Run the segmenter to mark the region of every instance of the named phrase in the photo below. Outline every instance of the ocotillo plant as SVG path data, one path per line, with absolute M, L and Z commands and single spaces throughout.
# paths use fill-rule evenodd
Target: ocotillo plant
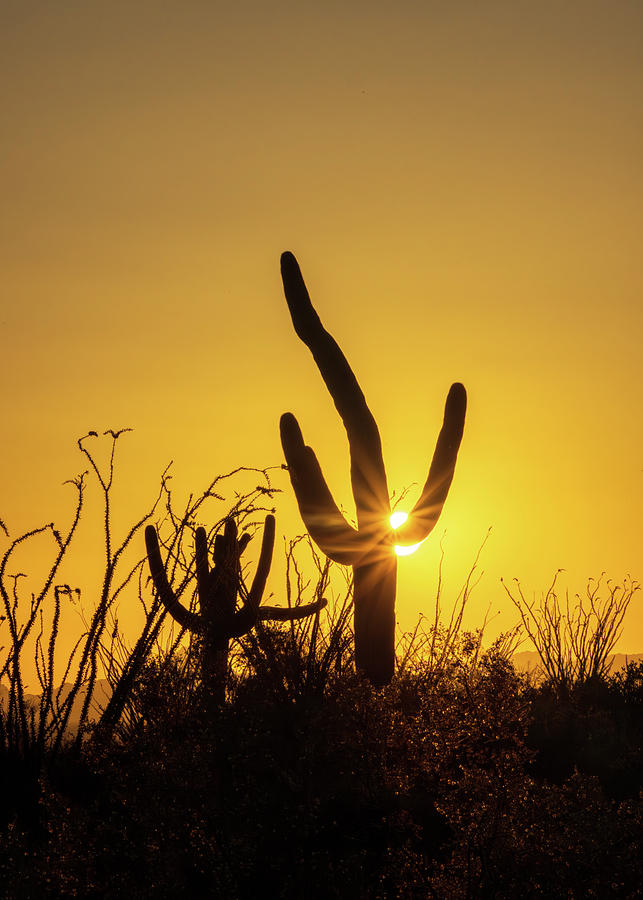
M 156 529 L 152 525 L 146 528 L 145 534 L 149 566 L 156 591 L 168 611 L 180 626 L 201 637 L 203 644 L 201 665 L 203 682 L 215 704 L 221 705 L 225 698 L 228 651 L 230 639 L 246 634 L 260 621 L 283 621 L 301 618 L 315 613 L 326 605 L 325 599 L 297 607 L 287 608 L 260 606 L 267 578 L 271 565 L 275 533 L 275 516 L 267 515 L 265 519 L 261 551 L 256 573 L 250 590 L 242 599 L 242 606 L 237 609 L 237 598 L 241 587 L 240 558 L 250 539 L 250 534 L 243 534 L 238 540 L 236 523 L 230 518 L 226 522 L 223 533 L 215 536 L 213 557 L 214 565 L 210 570 L 208 559 L 207 535 L 204 527 L 197 528 L 195 535 L 195 562 L 199 612 L 194 612 L 184 607 L 175 595 L 169 583 L 161 557 Z
M 280 424 L 282 445 L 302 518 L 311 536 L 327 556 L 333 560 L 354 567 L 354 619 L 356 664 L 376 686 L 391 681 L 395 663 L 394 634 L 395 625 L 396 567 L 395 544 L 408 546 L 424 540 L 436 524 L 451 484 L 463 431 L 466 408 L 466 392 L 462 384 L 453 384 L 447 397 L 444 418 L 427 479 L 420 498 L 402 527 L 394 531 L 390 523 L 390 501 L 378 427 L 352 370 L 336 341 L 324 328 L 311 302 L 297 262 L 292 253 L 286 252 L 281 257 L 281 270 L 286 298 L 296 333 L 310 350 L 344 424 L 349 441 L 352 489 L 357 511 L 357 530 L 347 523 L 333 499 L 313 450 L 305 445 L 298 422 L 292 413 L 283 414 Z

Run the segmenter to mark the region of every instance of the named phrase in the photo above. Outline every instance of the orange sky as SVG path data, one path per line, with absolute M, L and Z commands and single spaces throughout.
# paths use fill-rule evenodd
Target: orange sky
M 489 526 L 494 529 L 483 555 L 484 578 L 473 598 L 469 625 L 478 623 L 490 602 L 499 613 L 494 629 L 516 621 L 498 578 L 519 576 L 527 593 L 543 589 L 561 566 L 572 589 L 581 589 L 589 575 L 642 576 L 643 394 L 640 354 L 643 319 L 643 7 L 636 2 L 334 3 L 135 2 L 3 4 L 0 73 L 2 101 L 0 378 L 4 437 L 0 447 L 0 516 L 14 532 L 69 515 L 71 495 L 60 483 L 84 467 L 74 440 L 91 429 L 132 426 L 119 446 L 122 520 L 132 519 L 154 494 L 161 470 L 174 458 L 177 490 L 203 487 L 210 477 L 241 464 L 264 466 L 282 462 L 277 420 L 286 409 L 295 412 L 339 502 L 352 509 L 344 429 L 308 352 L 293 333 L 279 279 L 279 252 L 296 252 L 321 319 L 347 353 L 380 427 L 391 490 L 424 483 L 450 382 L 466 383 L 470 408 L 453 487 L 436 532 L 418 554 L 400 562 L 399 619 L 408 628 L 433 597 L 439 538 L 445 530 L 447 594 L 456 592 Z M 643 605 L 639 596 L 628 615 L 621 650 L 643 651 Z M 302 529 L 286 477 L 277 526 L 291 535 Z

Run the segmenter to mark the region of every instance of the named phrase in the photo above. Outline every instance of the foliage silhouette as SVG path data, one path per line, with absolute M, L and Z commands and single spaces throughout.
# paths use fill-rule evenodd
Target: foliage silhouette
M 515 579 L 516 587 L 512 592 L 503 580 L 504 589 L 519 613 L 523 627 L 536 649 L 547 680 L 563 697 L 573 688 L 598 680 L 605 680 L 609 673 L 608 658 L 621 634 L 623 621 L 630 603 L 641 586 L 628 577 L 619 585 L 605 579 L 605 572 L 599 579 L 589 578 L 584 595 L 576 593 L 572 600 L 567 589 L 562 600 L 556 583 L 561 570 L 557 570 L 550 586 L 539 602 L 527 600 L 519 582 Z
M 88 620 L 83 617 L 84 631 L 74 644 L 61 676 L 56 670 L 56 650 L 61 624 L 69 608 L 80 604 L 81 591 L 66 584 L 55 583 L 63 564 L 67 561 L 83 510 L 87 483 L 87 471 L 69 482 L 78 492 L 71 527 L 62 532 L 50 524 L 29 531 L 12 539 L 4 528 L 10 542 L 0 561 L 0 591 L 5 613 L 0 622 L 9 629 L 9 645 L 0 649 L 0 678 L 8 680 L 6 707 L 0 701 L 0 753 L 4 759 L 3 772 L 6 788 L 0 797 L 0 825 L 7 824 L 13 811 L 20 810 L 34 831 L 39 831 L 38 803 L 41 777 L 45 770 L 51 776 L 71 750 L 78 756 L 92 707 L 99 668 L 100 651 L 110 612 L 121 594 L 132 582 L 142 563 L 141 558 L 132 567 L 124 556 L 143 524 L 153 513 L 161 495 L 142 517 L 134 523 L 119 542 L 113 535 L 111 503 L 117 440 L 126 429 L 105 432 L 111 439 L 107 469 L 102 471 L 93 452 L 86 444 L 88 438 L 99 437 L 95 431 L 76 441 L 79 449 L 90 463 L 102 493 L 103 505 L 104 564 L 98 601 Z M 19 580 L 24 573 L 9 574 L 15 552 L 29 548 L 34 539 L 43 534 L 52 534 L 55 544 L 54 560 L 39 589 L 28 601 L 19 594 Z M 38 698 L 28 698 L 25 691 L 25 654 L 30 650 L 33 655 L 33 664 L 41 692 Z M 53 611 L 45 610 L 46 602 L 53 593 Z M 45 640 L 46 620 L 49 624 L 49 637 Z
M 309 535 L 304 535 L 287 542 L 285 548 L 286 561 L 285 590 L 289 605 L 302 603 L 311 594 L 314 602 L 330 594 L 331 599 L 322 622 L 319 616 L 291 620 L 287 629 L 258 625 L 256 629 L 239 640 L 234 669 L 235 674 L 234 699 L 244 696 L 248 702 L 251 694 L 255 694 L 258 703 L 264 703 L 268 697 L 285 704 L 307 703 L 311 698 L 323 697 L 331 682 L 354 669 L 353 637 L 349 622 L 352 612 L 352 580 L 345 576 L 345 571 L 317 553 Z
M 263 667 L 243 670 L 226 703 L 213 717 L 206 708 L 184 702 L 192 674 L 148 661 L 142 669 L 141 714 L 146 725 L 123 741 L 83 745 L 83 758 L 94 781 L 86 797 L 71 796 L 45 779 L 40 803 L 48 835 L 39 847 L 17 821 L 0 848 L 0 880 L 8 896 L 154 897 L 159 896 L 278 896 L 286 898 L 493 897 L 508 900 L 517 896 L 636 896 L 643 873 L 640 845 L 643 805 L 639 799 L 616 803 L 606 798 L 596 777 L 580 770 L 558 785 L 537 777 L 531 766 L 532 753 L 524 740 L 532 713 L 524 682 L 500 650 L 481 650 L 476 636 L 460 632 L 444 662 L 444 678 L 422 679 L 422 656 L 412 658 L 404 672 L 379 692 L 349 666 L 330 673 L 322 692 L 285 694 L 276 687 L 283 679 L 284 657 L 265 654 Z M 264 627 L 285 650 L 289 627 L 308 627 L 308 619 Z M 288 644 L 288 667 L 297 665 L 294 647 Z M 305 645 L 298 663 L 302 675 L 308 664 Z
M 443 423 L 424 488 L 406 523 L 394 532 L 389 521 L 391 509 L 379 431 L 354 374 L 340 348 L 323 326 L 311 302 L 297 262 L 292 253 L 286 252 L 281 257 L 281 270 L 286 298 L 296 334 L 309 348 L 345 426 L 349 442 L 351 465 L 351 483 L 357 511 L 357 530 L 349 525 L 333 500 L 313 450 L 305 445 L 299 425 L 293 413 L 283 414 L 280 424 L 282 445 L 302 518 L 311 536 L 327 556 L 333 560 L 353 567 L 354 587 L 354 623 L 356 664 L 376 686 L 387 684 L 393 676 L 395 661 L 395 605 L 397 564 L 393 544 L 410 545 L 423 541 L 435 526 L 450 488 L 463 431 L 466 408 L 466 391 L 460 383 L 453 384 L 447 398 Z
M 527 745 L 536 752 L 529 771 L 556 784 L 563 784 L 576 770 L 598 779 L 605 794 L 609 799 L 622 801 L 638 798 L 643 782 L 643 729 L 642 704 L 643 666 L 639 663 L 629 663 L 625 668 L 610 675 L 572 684 L 563 694 L 556 683 L 549 680 L 533 686 L 524 693 L 530 707 L 531 716 L 526 735 Z

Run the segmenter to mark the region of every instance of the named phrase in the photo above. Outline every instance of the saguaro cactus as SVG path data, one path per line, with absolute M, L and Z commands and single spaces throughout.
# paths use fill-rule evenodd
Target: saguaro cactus
M 324 328 L 311 302 L 297 262 L 292 253 L 286 252 L 281 256 L 281 270 L 286 298 L 296 333 L 310 350 L 344 424 L 349 441 L 352 489 L 357 511 L 357 530 L 347 523 L 333 499 L 313 450 L 305 444 L 298 422 L 292 413 L 283 414 L 280 424 L 282 445 L 302 518 L 311 536 L 327 556 L 333 560 L 354 567 L 354 619 L 356 664 L 376 686 L 391 681 L 395 663 L 394 644 L 396 580 L 397 571 L 394 545 L 412 545 L 425 539 L 437 522 L 451 483 L 463 431 L 466 408 L 466 392 L 462 384 L 453 384 L 447 397 L 443 422 L 426 482 L 419 499 L 405 523 L 395 532 L 390 525 L 390 502 L 379 431 L 354 374 L 336 341 Z
M 208 561 L 207 535 L 204 528 L 198 528 L 195 534 L 195 558 L 199 612 L 193 612 L 181 604 L 170 586 L 161 557 L 156 529 L 152 525 L 146 528 L 145 535 L 149 567 L 157 593 L 168 611 L 179 625 L 201 636 L 203 640 L 202 675 L 215 703 L 223 704 L 225 697 L 228 649 L 230 639 L 246 634 L 260 621 L 281 621 L 302 618 L 313 614 L 326 605 L 325 599 L 297 607 L 287 608 L 260 605 L 272 559 L 275 533 L 275 516 L 267 515 L 265 519 L 261 551 L 256 573 L 250 591 L 242 599 L 242 605 L 237 610 L 237 601 L 240 585 L 240 556 L 250 540 L 250 535 L 244 533 L 238 540 L 236 523 L 230 518 L 226 522 L 223 534 L 216 535 L 213 555 L 214 565 L 211 570 Z

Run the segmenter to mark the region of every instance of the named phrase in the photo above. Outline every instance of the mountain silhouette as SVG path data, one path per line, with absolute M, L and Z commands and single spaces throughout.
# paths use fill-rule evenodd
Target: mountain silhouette
M 111 688 L 107 679 L 98 679 L 95 684 L 88 718 L 89 722 L 96 722 L 112 694 Z M 86 688 L 80 688 L 73 704 L 68 725 L 68 729 L 72 731 L 77 728 L 82 708 L 87 692 Z M 0 708 L 6 710 L 8 706 L 9 690 L 4 684 L 0 684 Z M 40 694 L 25 693 L 25 701 L 28 706 L 37 706 L 40 702 Z M 72 688 L 72 683 L 66 683 L 61 686 L 60 703 L 64 702 Z

